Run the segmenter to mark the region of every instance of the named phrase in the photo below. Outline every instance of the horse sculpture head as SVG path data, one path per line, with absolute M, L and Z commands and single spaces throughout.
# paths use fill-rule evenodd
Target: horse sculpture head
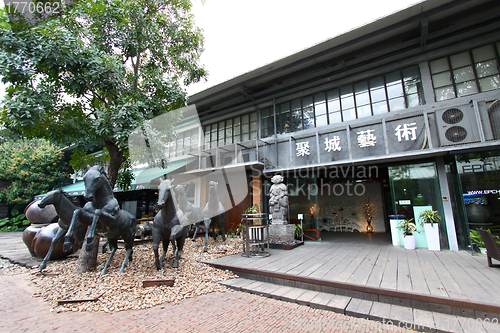
M 180 185 L 175 186 L 174 191 L 174 192 L 180 196 L 185 196 L 185 189 L 186 185 L 184 184 Z
M 172 198 L 171 190 L 174 179 L 170 180 L 169 179 L 165 180 L 164 180 L 160 178 L 160 184 L 158 187 L 158 200 L 157 205 L 158 209 L 163 209 L 170 198 Z
M 85 194 L 84 196 L 87 201 L 92 201 L 98 188 L 101 186 L 103 181 L 107 182 L 110 188 L 111 187 L 107 178 L 103 166 L 94 166 L 89 168 L 88 168 L 83 178 L 85 186 Z
M 45 206 L 52 204 L 56 204 L 60 202 L 61 198 L 64 194 L 62 188 L 58 188 L 60 189 L 49 191 L 45 196 L 37 205 L 41 208 L 47 207 Z
M 212 181 L 210 181 L 209 184 L 209 193 L 217 194 L 217 190 L 218 182 Z

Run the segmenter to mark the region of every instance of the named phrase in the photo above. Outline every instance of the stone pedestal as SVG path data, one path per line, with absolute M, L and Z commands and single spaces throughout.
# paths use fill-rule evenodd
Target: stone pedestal
M 290 243 L 294 241 L 294 235 L 295 233 L 293 224 L 272 224 L 270 225 L 269 226 L 269 238 L 271 243 L 279 242 L 283 242 Z

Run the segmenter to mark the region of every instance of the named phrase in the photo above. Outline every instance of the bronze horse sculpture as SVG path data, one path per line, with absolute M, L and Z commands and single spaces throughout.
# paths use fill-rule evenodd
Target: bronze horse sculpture
M 190 225 L 195 225 L 195 229 L 193 237 L 192 241 L 194 241 L 199 230 L 201 223 L 204 221 L 203 214 L 200 207 L 192 204 L 188 201 L 186 196 L 185 189 L 186 185 L 178 185 L 173 189 L 178 196 L 178 201 L 179 209 L 184 213 L 188 220 Z
M 100 236 L 108 239 L 111 250 L 109 258 L 101 272 L 103 276 L 106 272 L 118 247 L 117 241 L 120 237 L 125 241 L 126 254 L 119 273 L 123 273 L 128 261 L 132 259 L 132 249 L 136 232 L 137 219 L 127 211 L 120 209 L 118 202 L 114 196 L 111 185 L 102 167 L 94 166 L 88 169 L 83 178 L 85 185 L 85 199 L 88 201 L 83 208 L 75 210 L 72 219 L 70 227 L 65 237 L 64 249 L 71 247 L 70 238 L 78 221 L 83 225 L 92 227 L 88 233 L 86 250 L 89 251 L 94 247 L 93 240 L 96 233 Z
M 58 222 L 59 228 L 56 235 L 52 240 L 49 250 L 38 268 L 41 271 L 46 268 L 47 263 L 50 259 L 56 244 L 66 233 L 71 223 L 74 211 L 79 208 L 69 199 L 67 195 L 62 189 L 59 189 L 48 192 L 42 200 L 37 204 L 41 209 L 51 204 L 54 206 L 59 217 Z M 76 221 L 74 236 L 79 243 L 79 248 L 83 242 L 87 228 Z
M 160 184 L 158 187 L 158 199 L 157 206 L 159 210 L 154 219 L 152 229 L 153 243 L 153 247 L 155 259 L 155 266 L 159 271 L 163 265 L 163 262 L 168 249 L 169 242 L 171 242 L 174 254 L 174 261 L 171 267 L 177 268 L 179 264 L 179 260 L 181 256 L 189 227 L 189 223 L 183 213 L 177 207 L 173 193 L 172 184 L 173 180 L 164 180 L 160 178 Z M 158 251 L 160 240 L 163 246 L 163 253 L 160 259 Z
M 208 234 L 209 228 L 212 222 L 213 231 L 214 239 L 216 239 L 215 229 L 215 225 L 217 225 L 221 233 L 224 246 L 226 238 L 225 233 L 225 210 L 223 206 L 218 197 L 217 188 L 218 182 L 210 181 L 209 186 L 208 201 L 203 212 L 205 217 L 204 223 L 206 232 L 205 239 L 204 252 L 207 252 L 208 242 Z

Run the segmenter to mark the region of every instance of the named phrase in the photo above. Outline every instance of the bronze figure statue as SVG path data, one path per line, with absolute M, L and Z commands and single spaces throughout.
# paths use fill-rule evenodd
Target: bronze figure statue
M 93 240 L 96 231 L 99 236 L 108 238 L 111 249 L 110 256 L 101 274 L 105 274 L 118 247 L 117 241 L 120 237 L 125 241 L 126 255 L 119 272 L 123 273 L 128 260 L 132 260 L 132 249 L 136 232 L 137 219 L 127 211 L 120 209 L 118 202 L 114 197 L 111 185 L 102 167 L 94 166 L 88 169 L 83 178 L 85 185 L 85 199 L 88 201 L 83 208 L 75 210 L 72 219 L 71 224 L 66 234 L 64 246 L 65 250 L 71 247 L 70 238 L 73 233 L 78 221 L 83 225 L 91 227 L 87 237 L 87 245 L 86 250 L 89 251 L 94 247 Z
M 214 239 L 216 239 L 215 228 L 215 224 L 219 228 L 222 238 L 224 246 L 226 238 L 225 233 L 225 210 L 222 204 L 219 199 L 217 190 L 218 182 L 210 181 L 209 186 L 208 200 L 203 212 L 205 217 L 204 224 L 205 222 L 205 232 L 206 230 L 205 239 L 204 252 L 207 252 L 208 240 L 208 236 L 209 228 L 212 222 L 215 222 L 212 224 Z
M 59 217 L 58 222 L 58 229 L 51 242 L 50 247 L 42 262 L 38 268 L 40 271 L 46 268 L 47 263 L 51 258 L 55 247 L 58 242 L 67 231 L 71 223 L 74 211 L 78 208 L 69 198 L 67 194 L 60 188 L 60 189 L 48 192 L 42 200 L 37 204 L 41 209 L 51 204 L 54 206 Z M 83 226 L 77 220 L 76 222 L 74 235 L 77 242 L 76 248 L 80 248 L 82 244 L 87 230 L 87 226 Z M 35 253 L 39 252 L 35 244 Z M 74 252 L 70 248 L 70 251 L 64 251 L 70 253 Z M 43 235 L 38 235 L 37 238 Z
M 182 253 L 189 226 L 189 222 L 182 212 L 176 208 L 172 185 L 173 180 L 164 180 L 160 178 L 160 184 L 158 187 L 158 199 L 157 206 L 159 210 L 154 219 L 152 229 L 153 243 L 153 247 L 155 258 L 155 266 L 159 271 L 162 267 L 168 248 L 169 242 L 172 242 L 174 257 L 173 268 L 177 268 L 179 264 L 179 260 Z M 160 240 L 163 245 L 163 253 L 160 259 L 158 251 Z
M 195 229 L 193 237 L 192 241 L 194 241 L 199 230 L 201 223 L 204 221 L 203 214 L 200 207 L 192 204 L 188 200 L 185 191 L 185 185 L 178 185 L 173 189 L 178 196 L 178 202 L 179 208 L 184 214 L 187 218 L 190 225 L 195 225 Z

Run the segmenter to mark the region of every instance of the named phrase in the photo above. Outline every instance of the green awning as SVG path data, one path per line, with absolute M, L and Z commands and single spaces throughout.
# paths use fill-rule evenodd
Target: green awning
M 149 189 L 151 181 L 162 176 L 170 173 L 182 167 L 196 159 L 197 158 L 190 158 L 169 163 L 166 169 L 155 167 L 136 170 L 133 171 L 135 178 L 132 182 L 129 191 L 136 190 Z M 83 195 L 85 191 L 85 186 L 83 180 L 80 180 L 72 184 L 62 187 L 62 189 L 70 195 L 74 196 Z M 39 200 L 43 198 L 46 194 L 40 194 L 35 196 L 35 200 Z M 122 192 L 121 188 L 117 191 L 115 187 L 115 192 Z
M 136 170 L 133 171 L 135 178 L 131 183 L 130 190 L 137 190 L 146 189 L 150 188 L 151 181 L 158 178 L 168 174 L 184 166 L 197 158 L 190 158 L 182 160 L 171 162 L 168 165 L 167 169 L 156 167 L 148 168 Z

